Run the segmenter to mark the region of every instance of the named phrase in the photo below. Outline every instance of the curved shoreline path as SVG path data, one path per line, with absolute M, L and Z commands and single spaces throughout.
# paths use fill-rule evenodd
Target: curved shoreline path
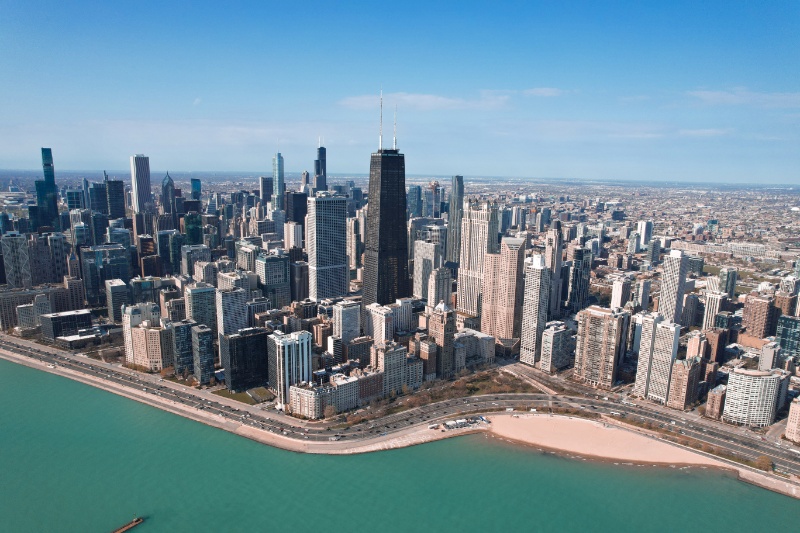
M 494 396 L 477 396 L 444 401 L 411 409 L 344 429 L 334 429 L 330 424 L 305 422 L 213 395 L 207 391 L 190 391 L 178 384 L 158 381 L 158 377 L 135 373 L 116 365 L 102 363 L 29 342 L 0 335 L 0 357 L 19 364 L 57 374 L 248 438 L 272 446 L 296 452 L 334 455 L 364 453 L 405 447 L 461 435 L 495 429 L 483 423 L 451 430 L 429 429 L 429 425 L 465 417 L 469 413 L 494 417 L 499 425 L 493 434 L 518 442 L 544 447 L 562 453 L 573 453 L 594 459 L 628 461 L 651 464 L 704 464 L 736 471 L 740 479 L 800 499 L 800 484 L 733 462 L 669 443 L 625 424 L 613 415 L 619 415 L 618 410 L 634 418 L 645 417 L 652 422 L 670 423 L 671 418 L 642 406 L 619 405 L 593 399 L 541 394 L 509 394 Z M 612 442 L 595 448 L 592 437 L 574 437 L 592 429 L 594 422 L 579 418 L 528 413 L 532 406 L 544 407 L 565 404 L 595 409 L 620 429 L 594 428 L 606 430 L 604 437 L 613 437 Z M 656 455 L 647 455 L 637 458 L 608 454 L 632 436 L 646 440 L 651 454 L 667 453 L 670 460 L 652 460 Z M 704 437 L 718 447 L 723 436 L 710 431 L 702 433 L 685 426 L 681 432 L 693 438 Z M 730 449 L 752 459 L 764 448 L 752 448 L 741 442 L 727 442 Z M 795 474 L 800 470 L 796 458 L 772 457 Z M 555 418 L 563 421 L 545 431 L 542 425 Z M 516 409 L 517 415 L 497 412 Z M 575 441 L 588 448 L 573 448 Z M 692 460 L 688 462 L 683 454 L 690 454 Z M 541 441 L 544 435 L 553 440 Z

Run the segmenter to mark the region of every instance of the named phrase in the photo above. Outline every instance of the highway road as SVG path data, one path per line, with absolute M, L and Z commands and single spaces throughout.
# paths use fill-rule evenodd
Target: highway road
M 189 388 L 177 383 L 162 380 L 159 376 L 132 371 L 117 364 L 104 363 L 57 349 L 0 334 L 0 349 L 39 361 L 44 365 L 57 365 L 83 374 L 193 408 L 216 414 L 232 422 L 244 424 L 295 439 L 311 441 L 345 440 L 360 441 L 397 432 L 412 427 L 460 418 L 468 414 L 485 413 L 523 405 L 527 408 L 570 407 L 641 422 L 649 422 L 675 431 L 678 437 L 690 437 L 750 459 L 763 455 L 770 457 L 779 471 L 800 475 L 800 448 L 765 440 L 759 435 L 749 431 L 697 418 L 689 418 L 687 413 L 669 410 L 647 403 L 630 402 L 620 395 L 600 396 L 598 391 L 589 389 L 583 395 L 505 394 L 466 397 L 442 401 L 356 424 L 348 428 L 334 429 L 331 423 L 302 421 L 274 410 L 265 410 L 259 406 L 251 406 L 201 390 Z M 519 372 L 534 371 L 517 363 L 514 370 Z M 541 375 L 534 375 L 532 379 L 542 379 Z

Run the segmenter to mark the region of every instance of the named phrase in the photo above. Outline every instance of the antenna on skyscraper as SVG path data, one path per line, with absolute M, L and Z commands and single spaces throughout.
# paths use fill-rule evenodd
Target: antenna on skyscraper
M 382 150 L 382 88 L 381 86 L 380 95 L 380 117 L 379 136 L 379 150 Z
M 397 149 L 396 142 L 396 125 L 397 109 L 397 105 L 395 105 L 394 120 L 393 141 L 393 149 L 395 150 Z
M 322 136 L 318 137 L 318 147 L 321 147 L 321 137 Z

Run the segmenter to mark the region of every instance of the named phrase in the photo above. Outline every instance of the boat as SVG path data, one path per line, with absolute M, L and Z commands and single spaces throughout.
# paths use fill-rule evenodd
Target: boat
M 144 518 L 140 517 L 136 517 L 128 523 L 121 527 L 114 530 L 113 533 L 123 533 L 128 531 L 132 529 L 140 524 L 144 522 Z

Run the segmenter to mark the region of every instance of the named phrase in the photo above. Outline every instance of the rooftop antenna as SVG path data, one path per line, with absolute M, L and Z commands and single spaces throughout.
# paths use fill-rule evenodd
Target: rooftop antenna
M 397 150 L 396 139 L 396 123 L 397 109 L 397 105 L 395 105 L 394 120 L 393 142 L 393 150 Z
M 322 142 L 321 141 L 321 137 L 318 137 L 318 148 L 321 147 Z
M 379 139 L 379 151 L 382 150 L 382 89 L 381 87 L 380 96 L 380 120 Z

